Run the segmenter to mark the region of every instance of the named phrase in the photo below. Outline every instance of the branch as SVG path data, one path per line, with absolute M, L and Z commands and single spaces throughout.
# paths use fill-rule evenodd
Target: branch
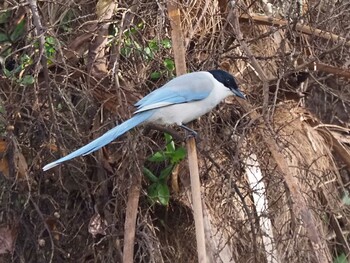
M 338 41 L 342 42 L 345 46 L 350 47 L 350 41 L 345 38 L 329 32 L 320 29 L 314 28 L 310 26 L 304 25 L 297 23 L 296 25 L 291 28 L 293 28 L 297 31 L 299 31 L 306 34 L 316 36 L 327 40 Z M 248 22 L 252 20 L 258 23 L 258 24 L 267 25 L 276 25 L 285 26 L 290 24 L 288 21 L 281 19 L 269 17 L 268 16 L 252 15 L 242 14 L 240 17 L 240 21 L 244 22 Z
M 316 62 L 312 64 L 309 64 L 309 69 L 312 70 L 319 71 L 336 75 L 340 77 L 343 77 L 347 79 L 350 79 L 350 70 L 345 69 L 328 65 L 323 63 L 317 62 Z
M 127 203 L 126 210 L 126 214 L 124 226 L 124 236 L 123 259 L 123 263 L 133 263 L 134 247 L 135 241 L 136 223 L 137 215 L 139 198 L 140 194 L 141 184 L 141 171 L 131 176 L 132 183 L 129 190 Z

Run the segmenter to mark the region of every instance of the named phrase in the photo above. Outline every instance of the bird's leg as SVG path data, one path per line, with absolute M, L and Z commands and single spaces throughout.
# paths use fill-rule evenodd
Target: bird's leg
M 193 130 L 190 128 L 182 124 L 179 126 L 192 134 L 188 135 L 190 136 L 194 136 L 192 137 L 197 138 L 198 137 L 198 133 Z

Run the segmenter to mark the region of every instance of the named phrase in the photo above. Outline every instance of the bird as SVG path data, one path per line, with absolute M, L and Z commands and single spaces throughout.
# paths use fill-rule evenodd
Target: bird
M 239 88 L 234 77 L 229 73 L 220 69 L 213 70 L 192 72 L 174 78 L 161 87 L 153 91 L 134 104 L 136 108 L 133 117 L 118 125 L 84 146 L 61 158 L 44 166 L 42 169 L 46 171 L 62 163 L 77 157 L 87 155 L 103 147 L 138 125 L 150 123 L 164 125 L 171 125 L 175 124 L 188 131 L 195 133 L 194 131 L 185 125 L 190 122 L 209 112 L 223 100 L 230 95 L 234 95 L 245 100 L 245 95 Z

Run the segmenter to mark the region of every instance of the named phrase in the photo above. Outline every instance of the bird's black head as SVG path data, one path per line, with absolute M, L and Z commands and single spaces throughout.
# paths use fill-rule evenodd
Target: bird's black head
M 235 95 L 241 98 L 245 99 L 245 95 L 240 91 L 234 77 L 232 75 L 225 71 L 221 70 L 209 70 L 208 72 L 212 74 L 216 80 L 220 82 L 225 86 L 231 90 L 234 94 Z

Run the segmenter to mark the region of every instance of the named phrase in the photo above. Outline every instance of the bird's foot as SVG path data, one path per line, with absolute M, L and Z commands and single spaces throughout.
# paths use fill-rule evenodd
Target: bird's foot
M 180 125 L 180 127 L 186 130 L 186 140 L 190 138 L 194 138 L 196 141 L 200 141 L 200 138 L 197 132 L 188 127 L 184 125 Z

